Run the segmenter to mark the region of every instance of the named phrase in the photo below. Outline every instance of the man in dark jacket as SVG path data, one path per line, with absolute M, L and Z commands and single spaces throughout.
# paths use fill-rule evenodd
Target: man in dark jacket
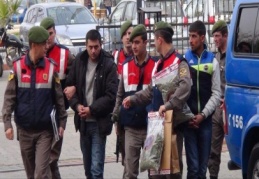
M 77 55 L 67 79 L 67 86 L 75 86 L 76 91 L 72 98 L 69 101 L 71 107 L 75 112 L 74 121 L 76 130 L 80 130 L 80 145 L 83 156 L 85 174 L 87 178 L 103 178 L 104 164 L 105 154 L 106 138 L 111 132 L 113 123 L 110 119 L 113 108 L 115 104 L 118 83 L 117 76 L 117 69 L 113 59 L 113 56 L 101 49 L 101 34 L 96 30 L 90 30 L 86 35 L 86 50 Z
M 210 153 L 211 144 L 212 126 L 212 115 L 219 103 L 221 94 L 220 83 L 220 74 L 219 65 L 217 60 L 212 52 L 208 51 L 207 47 L 204 42 L 205 42 L 206 28 L 203 22 L 198 20 L 192 23 L 189 28 L 189 37 L 190 49 L 185 53 L 185 57 L 188 62 L 190 66 L 190 70 L 193 82 L 190 96 L 187 103 L 191 110 L 194 115 L 195 115 L 189 123 L 184 126 L 184 140 L 186 152 L 187 170 L 187 179 L 201 179 L 206 178 L 207 166 Z
M 47 30 L 49 34 L 49 37 L 47 42 L 48 44 L 48 48 L 46 56 L 47 57 L 52 59 L 57 63 L 56 70 L 58 73 L 60 80 L 62 89 L 66 88 L 65 87 L 66 76 L 68 72 L 71 67 L 74 60 L 74 57 L 70 52 L 68 48 L 55 42 L 56 34 L 55 23 L 53 19 L 49 17 L 46 17 L 41 21 L 40 26 L 41 26 Z M 59 157 L 60 157 L 63 140 L 63 138 L 57 141 L 56 141 L 54 137 L 53 140 L 51 150 L 50 163 L 50 167 L 52 175 L 52 179 L 60 179 L 61 177 L 59 170 L 58 163 Z M 68 101 L 64 95 L 65 107 L 66 111 L 69 107 Z

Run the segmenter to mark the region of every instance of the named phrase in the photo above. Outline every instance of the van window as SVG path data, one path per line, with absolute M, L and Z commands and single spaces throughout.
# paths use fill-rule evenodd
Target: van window
M 236 29 L 236 34 L 237 34 L 235 42 L 235 52 L 240 53 L 259 53 L 259 47 L 258 34 L 259 26 L 258 28 L 259 23 L 257 19 L 258 9 L 257 7 L 246 7 L 240 9 L 239 18 Z
M 234 6 L 235 0 L 218 0 L 216 1 L 215 2 L 215 13 L 218 14 L 231 14 L 233 12 L 233 8 Z

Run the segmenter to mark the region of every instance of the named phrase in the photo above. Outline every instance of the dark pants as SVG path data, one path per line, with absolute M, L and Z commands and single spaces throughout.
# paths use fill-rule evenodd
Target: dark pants
M 181 127 L 180 127 L 175 130 L 175 131 L 177 135 L 177 145 L 179 160 L 180 169 L 180 173 L 174 174 L 163 175 L 159 175 L 149 176 L 150 179 L 180 179 L 182 178 L 183 166 L 182 156 L 183 144 L 183 132 Z
M 206 179 L 206 174 L 208 161 L 210 153 L 211 146 L 212 124 L 212 119 L 209 117 L 200 123 L 200 124 L 198 129 L 189 128 L 187 123 L 184 129 L 184 137 L 186 154 L 187 168 L 187 179 Z
M 212 132 L 211 151 L 208 166 L 210 176 L 215 177 L 217 178 L 219 172 L 221 160 L 221 154 L 224 137 L 224 127 L 223 120 L 222 111 L 218 106 L 212 118 Z
M 48 130 L 26 130 L 19 128 L 18 130 L 19 140 L 22 158 L 26 173 L 28 179 L 41 178 L 47 179 L 51 178 L 51 174 L 49 164 L 50 157 L 51 143 L 53 138 L 53 134 L 52 131 Z
M 80 145 L 83 156 L 83 160 L 85 172 L 85 176 L 89 179 L 103 179 L 104 166 L 105 154 L 106 140 L 106 136 L 101 136 L 98 129 L 97 122 L 86 122 L 85 134 L 81 132 L 80 137 Z
M 61 179 L 61 176 L 59 171 L 58 162 L 61 152 L 62 145 L 63 141 L 63 138 L 59 138 L 61 139 L 58 141 L 55 140 L 55 138 L 53 138 L 51 150 L 50 161 L 50 167 L 52 175 L 52 179 Z

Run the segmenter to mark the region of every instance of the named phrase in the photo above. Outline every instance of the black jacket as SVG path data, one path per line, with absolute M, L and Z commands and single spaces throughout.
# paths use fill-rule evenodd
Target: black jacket
M 76 92 L 72 99 L 69 102 L 71 107 L 75 112 L 74 121 L 76 130 L 78 130 L 81 132 L 85 132 L 85 121 L 80 119 L 80 117 L 77 113 L 77 105 L 82 104 L 85 106 L 89 106 L 90 110 L 92 116 L 96 118 L 98 124 L 99 130 L 101 135 L 110 135 L 112 128 L 112 122 L 110 119 L 110 114 L 111 114 L 115 104 L 118 85 L 116 64 L 114 62 L 113 56 L 103 50 L 101 50 L 98 64 L 96 68 L 93 96 L 94 100 L 92 105 L 87 105 L 85 96 L 85 86 L 88 84 L 85 84 L 86 78 L 87 61 L 89 57 L 86 50 L 77 55 L 66 81 L 67 86 L 76 86 Z

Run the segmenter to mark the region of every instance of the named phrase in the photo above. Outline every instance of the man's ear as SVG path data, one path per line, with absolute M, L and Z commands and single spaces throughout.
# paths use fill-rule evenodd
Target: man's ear
M 203 43 L 204 43 L 206 38 L 205 35 L 201 35 L 200 37 Z
M 148 39 L 144 41 L 144 43 L 146 46 L 149 41 Z

